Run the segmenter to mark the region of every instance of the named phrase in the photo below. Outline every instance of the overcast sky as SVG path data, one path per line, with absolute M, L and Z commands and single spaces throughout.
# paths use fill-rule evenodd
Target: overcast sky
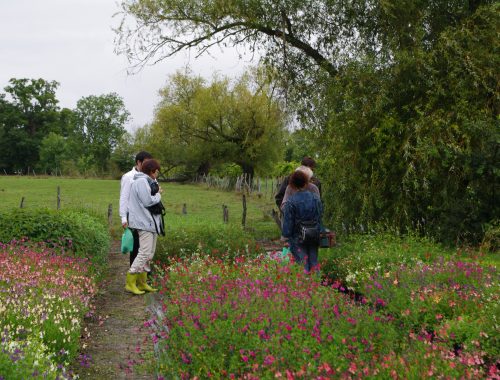
M 22 78 L 52 80 L 59 82 L 57 96 L 60 107 L 75 108 L 77 100 L 84 96 L 99 95 L 116 92 L 124 99 L 125 104 L 133 119 L 126 128 L 131 131 L 151 121 L 154 108 L 158 101 L 158 90 L 165 85 L 168 75 L 189 65 L 194 73 L 209 78 L 216 71 L 231 78 L 240 75 L 249 64 L 248 60 L 239 61 L 235 50 L 227 49 L 222 52 L 217 48 L 211 51 L 212 55 L 195 59 L 194 54 L 182 53 L 159 64 L 145 67 L 136 75 L 126 75 L 129 64 L 124 56 L 117 56 L 114 52 L 114 42 L 115 35 L 111 28 L 119 24 L 120 16 L 112 17 L 119 9 L 115 0 L 0 0 L 0 93 L 7 86 L 10 78 Z

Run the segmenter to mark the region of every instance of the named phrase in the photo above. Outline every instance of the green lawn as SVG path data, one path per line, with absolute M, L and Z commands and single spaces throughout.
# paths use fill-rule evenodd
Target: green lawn
M 57 187 L 60 186 L 61 202 L 61 208 L 87 209 L 106 218 L 109 203 L 113 208 L 113 225 L 116 229 L 119 225 L 118 213 L 120 184 L 119 180 L 79 179 L 13 176 L 0 176 L 0 210 L 20 207 L 22 197 L 24 197 L 24 209 L 44 207 L 51 208 L 57 208 Z M 162 183 L 163 191 L 163 202 L 167 209 L 166 221 L 167 231 L 169 225 L 174 226 L 209 224 L 217 224 L 222 223 L 222 205 L 227 204 L 229 212 L 229 223 L 241 225 L 243 208 L 242 203 L 242 195 L 234 192 L 226 192 L 209 189 L 202 185 L 188 185 L 169 183 Z M 247 226 L 256 237 L 279 237 L 279 232 L 273 221 L 268 214 L 274 204 L 273 200 L 269 197 L 259 197 L 252 194 L 247 199 Z M 182 209 L 185 202 L 188 214 L 182 215 Z

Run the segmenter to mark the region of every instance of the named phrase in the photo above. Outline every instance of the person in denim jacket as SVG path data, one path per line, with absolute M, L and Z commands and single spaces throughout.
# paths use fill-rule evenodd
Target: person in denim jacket
M 308 183 L 308 176 L 304 172 L 297 170 L 290 177 L 289 183 L 296 191 L 285 203 L 283 209 L 283 227 L 282 234 L 285 239 L 287 239 L 293 256 L 297 263 L 303 263 L 306 272 L 315 271 L 319 271 L 318 259 L 319 241 L 304 244 L 299 241 L 299 229 L 301 221 L 316 221 L 319 229 L 323 210 L 321 201 L 318 195 L 312 192 L 306 190 Z

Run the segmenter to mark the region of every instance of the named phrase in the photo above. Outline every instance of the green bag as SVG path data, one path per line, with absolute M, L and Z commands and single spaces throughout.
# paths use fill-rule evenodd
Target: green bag
M 285 264 L 289 263 L 290 259 L 289 255 L 291 252 L 289 248 L 287 247 L 283 247 L 281 254 L 281 261 L 284 265 Z
M 125 229 L 122 236 L 121 245 L 121 251 L 124 255 L 125 254 L 132 252 L 134 244 L 134 239 L 132 233 L 132 232 L 129 228 L 125 228 Z

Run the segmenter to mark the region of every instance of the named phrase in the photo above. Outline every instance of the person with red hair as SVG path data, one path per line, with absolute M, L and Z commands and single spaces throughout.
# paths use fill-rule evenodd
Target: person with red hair
M 128 224 L 129 228 L 137 231 L 139 238 L 139 249 L 138 254 L 127 273 L 127 277 L 125 289 L 135 295 L 158 291 L 147 284 L 147 273 L 151 271 L 150 265 L 156 249 L 157 236 L 163 229 L 163 225 L 162 214 L 151 211 L 153 207 L 161 204 L 161 196 L 162 190 L 159 186 L 156 180 L 158 176 L 160 168 L 159 162 L 154 159 L 149 159 L 142 164 L 141 172 L 134 175 L 134 180 L 131 187 L 129 203 L 128 207 L 129 213 Z

